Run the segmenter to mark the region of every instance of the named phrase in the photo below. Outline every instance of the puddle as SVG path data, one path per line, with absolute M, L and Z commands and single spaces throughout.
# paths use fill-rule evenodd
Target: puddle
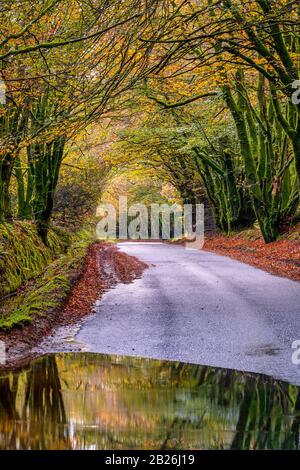
M 86 353 L 65 353 L 47 355 L 33 361 L 29 366 L 18 372 L 7 373 L 0 376 L 0 449 L 219 449 L 297 449 L 299 445 L 300 403 L 300 388 L 265 376 L 175 362 Z

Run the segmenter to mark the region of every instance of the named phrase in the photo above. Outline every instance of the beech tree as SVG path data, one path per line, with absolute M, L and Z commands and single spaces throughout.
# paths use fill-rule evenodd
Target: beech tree
M 99 5 L 93 2 L 84 0 L 76 2 L 51 2 L 43 9 L 30 9 L 26 13 L 20 13 L 17 9 L 17 18 L 22 25 L 19 32 L 6 36 L 2 41 L 7 50 L 0 58 L 4 64 L 2 74 L 4 82 L 9 84 L 8 98 L 13 103 L 12 107 L 23 115 L 23 103 L 18 103 L 15 98 L 19 86 L 27 99 L 27 114 L 26 137 L 20 130 L 18 146 L 14 145 L 14 157 L 1 158 L 1 168 L 5 169 L 5 177 L 3 181 L 7 194 L 0 209 L 2 221 L 9 215 L 8 205 L 10 181 L 15 161 L 15 167 L 18 184 L 19 216 L 24 217 L 32 217 L 37 222 L 41 236 L 46 241 L 47 231 L 53 207 L 53 200 L 66 145 L 73 138 L 84 128 L 96 121 L 107 112 L 116 110 L 123 95 L 147 72 L 148 54 L 150 47 L 137 40 L 139 35 L 147 26 L 149 19 L 157 4 L 156 0 L 151 2 L 129 1 L 121 5 L 117 2 L 103 2 Z M 19 159 L 19 148 L 27 149 L 27 169 L 23 170 L 24 157 Z M 3 135 L 3 143 L 10 140 L 10 135 L 16 131 L 3 126 L 7 138 Z M 7 108 L 3 107 L 2 112 L 5 120 Z M 70 5 L 76 8 L 70 14 Z M 52 21 L 50 30 L 48 20 Z M 19 48 L 18 41 L 23 42 Z M 9 8 L 4 12 L 9 13 Z
M 200 77 L 200 89 L 188 95 L 179 92 L 174 100 L 166 100 L 157 88 L 150 97 L 167 109 L 181 108 L 202 99 L 208 104 L 221 99 L 230 113 L 236 128 L 245 174 L 245 182 L 251 196 L 252 204 L 264 238 L 266 242 L 275 241 L 282 228 L 294 216 L 299 204 L 299 104 L 293 102 L 292 97 L 299 78 L 299 2 L 287 2 L 255 1 L 247 3 L 238 0 L 219 2 L 210 0 L 200 2 L 174 2 L 172 12 L 166 20 L 164 28 L 157 31 L 153 28 L 152 33 L 142 39 L 155 45 L 157 54 L 161 56 L 160 71 L 170 80 L 178 81 L 178 77 L 186 76 L 186 81 L 193 82 L 193 76 Z M 216 173 L 214 179 L 219 179 Z

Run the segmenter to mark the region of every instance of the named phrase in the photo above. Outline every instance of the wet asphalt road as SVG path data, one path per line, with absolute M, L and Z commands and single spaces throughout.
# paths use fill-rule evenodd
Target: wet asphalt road
M 300 385 L 300 366 L 292 364 L 292 342 L 300 339 L 300 283 L 277 277 L 229 258 L 202 251 L 188 250 L 180 246 L 144 243 L 124 243 L 119 245 L 120 249 L 130 255 L 134 255 L 152 266 L 144 272 L 143 277 L 128 285 L 121 284 L 106 293 L 97 307 L 96 314 L 86 320 L 80 330 L 73 334 L 75 344 L 80 345 L 79 349 L 102 353 L 139 356 L 180 361 L 264 373 Z
M 89 351 L 105 353 L 140 356 L 188 362 L 263 373 L 300 385 L 300 366 L 292 363 L 292 342 L 300 339 L 300 283 L 274 276 L 229 258 L 202 251 L 188 250 L 180 246 L 172 246 L 165 244 L 135 243 L 119 244 L 120 249 L 130 255 L 134 255 L 152 265 L 144 274 L 142 278 L 129 285 L 120 284 L 114 289 L 106 293 L 97 308 L 96 314 L 85 322 L 75 339 L 86 346 Z

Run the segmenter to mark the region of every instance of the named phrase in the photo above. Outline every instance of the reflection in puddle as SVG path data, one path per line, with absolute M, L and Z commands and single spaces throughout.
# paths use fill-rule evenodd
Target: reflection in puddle
M 241 449 L 256 448 L 298 449 L 299 444 L 300 402 L 300 388 L 268 377 L 221 369 L 172 362 L 85 353 L 70 353 L 45 356 L 32 362 L 30 366 L 22 371 L 0 376 L 0 449 L 215 449 L 232 448 Z

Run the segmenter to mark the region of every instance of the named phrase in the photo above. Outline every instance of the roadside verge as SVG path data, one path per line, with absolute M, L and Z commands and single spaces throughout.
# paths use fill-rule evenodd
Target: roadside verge
M 114 244 L 106 243 L 100 241 L 92 242 L 90 238 L 87 236 L 72 245 L 66 254 L 61 256 L 51 263 L 40 277 L 31 281 L 21 288 L 17 295 L 13 298 L 8 300 L 7 326 L 0 329 L 0 341 L 4 341 L 6 348 L 6 363 L 0 366 L 0 370 L 20 365 L 29 360 L 31 353 L 31 349 L 52 332 L 54 327 L 78 322 L 85 316 L 92 313 L 95 302 L 100 299 L 104 292 L 114 286 L 119 282 L 128 283 L 141 276 L 147 265 L 135 258 L 120 252 Z M 1 314 L 2 325 L 5 325 L 5 315 Z

